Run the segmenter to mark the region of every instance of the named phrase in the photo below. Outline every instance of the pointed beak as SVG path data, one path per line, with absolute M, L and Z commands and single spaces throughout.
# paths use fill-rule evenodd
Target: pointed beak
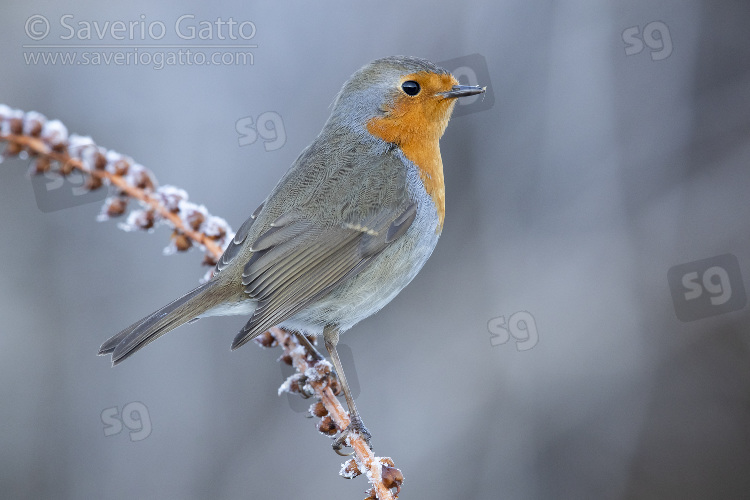
M 447 98 L 456 98 L 475 95 L 477 94 L 484 93 L 486 89 L 486 87 L 464 85 L 454 85 L 450 91 L 442 92 L 442 95 Z

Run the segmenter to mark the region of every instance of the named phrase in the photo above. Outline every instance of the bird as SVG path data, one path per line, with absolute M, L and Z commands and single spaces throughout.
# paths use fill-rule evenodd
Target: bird
M 305 335 L 317 336 L 321 334 L 347 401 L 351 424 L 335 438 L 333 449 L 341 455 L 347 431 L 357 432 L 370 443 L 371 435 L 363 423 L 350 392 L 336 348 L 340 334 L 384 307 L 414 278 L 431 255 L 442 232 L 445 214 L 445 185 L 439 144 L 458 98 L 485 93 L 485 87 L 461 84 L 448 71 L 425 59 L 408 56 L 392 56 L 375 60 L 357 70 L 344 84 L 333 102 L 331 114 L 317 137 L 300 154 L 267 197 L 238 230 L 217 262 L 212 278 L 103 342 L 98 354 L 110 354 L 114 367 L 154 340 L 181 325 L 203 317 L 227 315 L 250 316 L 230 346 L 233 351 L 275 325 L 296 333 L 311 347 Z

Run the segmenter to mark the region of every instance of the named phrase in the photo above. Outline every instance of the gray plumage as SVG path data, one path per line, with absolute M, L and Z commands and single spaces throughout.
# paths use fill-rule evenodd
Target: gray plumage
M 367 133 L 363 127 L 371 118 L 382 115 L 390 102 L 398 96 L 401 75 L 422 71 L 444 74 L 442 69 L 420 58 L 392 57 L 375 61 L 356 72 L 337 95 L 331 115 L 317 138 L 300 155 L 260 207 L 239 229 L 217 265 L 213 279 L 117 334 L 102 345 L 100 354 L 111 354 L 115 365 L 152 341 L 195 317 L 242 313 L 250 318 L 231 344 L 235 349 L 274 325 L 316 335 L 330 324 L 343 331 L 383 307 L 414 277 L 430 255 L 437 241 L 439 220 L 436 208 L 421 181 L 418 170 L 397 147 Z

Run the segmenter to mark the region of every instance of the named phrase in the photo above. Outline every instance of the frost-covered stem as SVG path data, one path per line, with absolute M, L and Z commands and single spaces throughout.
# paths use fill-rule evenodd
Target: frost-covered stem
M 219 217 L 211 216 L 205 208 L 187 201 L 187 193 L 171 186 L 156 189 L 156 182 L 150 172 L 127 157 L 97 146 L 90 137 L 68 136 L 67 129 L 59 120 L 48 121 L 43 115 L 32 111 L 25 113 L 0 104 L 0 142 L 7 142 L 4 156 L 11 157 L 25 153 L 37 161 L 32 171 L 37 174 L 50 170 L 53 163 L 58 164 L 58 175 L 68 175 L 73 169 L 96 180 L 89 183 L 90 189 L 96 189 L 108 184 L 118 189 L 117 197 L 122 200 L 137 199 L 147 209 L 141 213 L 150 215 L 124 226 L 148 230 L 158 221 L 167 223 L 181 237 L 203 247 L 206 256 L 204 263 L 212 265 L 222 256 L 224 246 L 235 236 L 225 221 Z M 314 363 L 312 354 L 301 347 L 296 336 L 275 326 L 268 332 L 284 350 L 282 358 L 291 359 L 299 378 L 303 378 L 325 408 L 327 416 L 340 432 L 350 424 L 348 413 L 339 402 L 331 388 L 331 379 L 325 376 L 330 367 L 320 366 L 328 362 Z M 347 442 L 354 451 L 355 460 L 342 469 L 342 475 L 349 478 L 365 472 L 372 486 L 369 498 L 383 500 L 397 499 L 390 488 L 399 490 L 403 477 L 389 458 L 375 456 L 366 442 L 356 433 L 350 433 Z M 104 219 L 124 214 L 126 203 L 105 205 Z M 185 251 L 192 245 L 183 239 L 175 246 L 178 251 Z M 320 378 L 306 376 L 322 368 L 324 373 Z
M 379 500 L 390 500 L 394 498 L 390 489 L 383 484 L 382 471 L 382 465 L 368 445 L 357 433 L 349 433 L 348 444 L 353 448 L 357 465 L 361 472 L 365 472 L 374 488 Z M 348 414 L 334 394 L 329 384 L 322 380 L 311 380 L 307 382 L 314 390 L 316 396 L 320 399 L 339 430 L 343 430 L 349 425 L 350 421 Z M 296 335 L 277 327 L 273 327 L 269 330 L 283 350 L 285 354 L 291 357 L 293 365 L 298 372 L 304 374 L 314 366 L 308 359 L 308 352 L 299 349 L 299 343 Z
M 142 201 L 162 217 L 168 220 L 173 227 L 198 244 L 204 246 L 207 252 L 217 259 L 222 255 L 223 251 L 215 242 L 204 234 L 193 230 L 185 225 L 182 219 L 176 214 L 172 212 L 157 199 L 144 190 L 128 183 L 123 176 L 112 173 L 105 170 L 88 169 L 81 160 L 72 157 L 66 152 L 57 152 L 45 144 L 41 139 L 27 135 L 7 134 L 0 134 L 0 140 L 14 144 L 40 157 L 45 157 L 62 165 L 67 165 L 86 174 L 107 180 L 128 196 Z

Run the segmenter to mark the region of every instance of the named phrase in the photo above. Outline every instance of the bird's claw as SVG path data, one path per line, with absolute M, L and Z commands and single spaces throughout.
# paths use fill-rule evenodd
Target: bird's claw
M 372 435 L 364 425 L 361 419 L 357 414 L 351 418 L 350 424 L 340 433 L 336 437 L 332 445 L 334 451 L 341 456 L 350 456 L 355 452 L 344 453 L 341 451 L 344 447 L 348 446 L 346 441 L 350 432 L 354 432 L 360 435 L 360 436 L 372 450 L 371 439 Z

